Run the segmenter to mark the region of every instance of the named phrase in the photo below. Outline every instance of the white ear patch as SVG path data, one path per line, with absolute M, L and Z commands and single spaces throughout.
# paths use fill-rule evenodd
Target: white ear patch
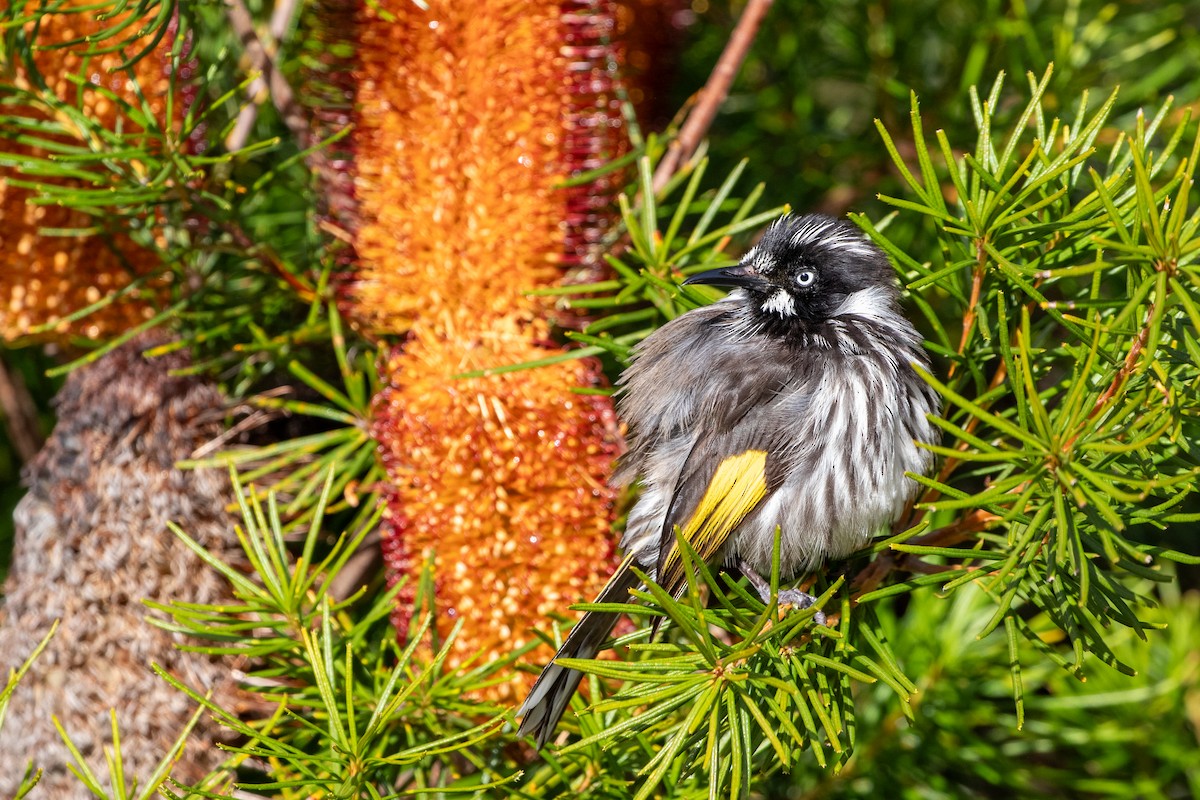
M 766 300 L 761 307 L 764 312 L 773 313 L 786 317 L 794 316 L 796 312 L 795 305 L 795 301 L 791 294 L 785 290 L 779 289 Z
M 896 313 L 888 292 L 882 287 L 873 286 L 852 293 L 832 312 L 831 316 L 855 315 L 872 319 L 891 319 Z

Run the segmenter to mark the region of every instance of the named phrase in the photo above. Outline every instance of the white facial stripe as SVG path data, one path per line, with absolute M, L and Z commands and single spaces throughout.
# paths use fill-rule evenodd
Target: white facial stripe
M 810 218 L 803 225 L 796 228 L 792 231 L 792 241 L 793 245 L 798 246 L 815 241 L 820 239 L 822 234 L 831 227 L 831 221 L 823 218 Z
M 768 252 L 761 251 L 757 245 L 745 253 L 740 260 L 740 264 L 751 269 L 756 273 L 761 274 L 772 271 L 776 268 L 777 261 L 774 255 Z
M 775 313 L 785 317 L 795 316 L 796 311 L 795 306 L 795 302 L 791 294 L 785 290 L 779 289 L 766 300 L 762 306 L 762 311 L 770 313 Z

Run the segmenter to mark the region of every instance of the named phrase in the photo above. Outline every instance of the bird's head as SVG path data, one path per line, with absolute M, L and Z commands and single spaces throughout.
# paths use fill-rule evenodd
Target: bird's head
M 851 222 L 819 214 L 800 216 L 785 215 L 770 226 L 756 246 L 746 253 L 738 265 L 704 272 L 687 278 L 685 284 L 707 284 L 744 290 L 751 313 L 766 323 L 818 323 L 830 318 L 853 296 L 862 297 L 866 302 L 891 304 L 897 293 L 895 275 L 884 253 Z

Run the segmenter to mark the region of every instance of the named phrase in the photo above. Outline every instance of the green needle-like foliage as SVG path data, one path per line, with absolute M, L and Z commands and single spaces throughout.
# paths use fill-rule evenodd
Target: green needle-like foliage
M 274 391 L 252 396 L 247 404 L 265 413 L 308 418 L 328 429 L 258 447 L 228 448 L 211 457 L 180 462 L 183 468 L 235 466 L 243 470 L 239 478 L 247 483 L 269 479 L 274 496 L 283 501 L 280 511 L 287 532 L 308 526 L 316 514 L 321 487 L 327 476 L 332 476 L 333 499 L 323 510 L 331 514 L 357 509 L 350 527 L 359 528 L 375 513 L 379 503 L 379 487 L 385 475 L 376 455 L 377 445 L 371 435 L 371 404 L 378 388 L 377 371 L 369 351 L 354 352 L 347 341 L 336 305 L 331 302 L 324 310 L 314 303 L 313 313 L 325 311 L 325 323 L 314 320 L 308 329 L 315 332 L 327 329 L 342 388 L 333 385 L 303 363 L 287 343 L 262 337 L 254 345 L 259 352 L 274 350 L 274 361 L 288 370 L 298 388 L 312 393 L 314 400 L 282 399 Z
M 754 594 L 698 561 L 685 540 L 678 540 L 693 575 L 686 595 L 678 600 L 647 579 L 647 591 L 636 593 L 646 606 L 633 612 L 636 618 L 661 615 L 670 621 L 671 638 L 663 643 L 630 643 L 631 659 L 617 662 L 562 659 L 559 663 L 620 683 L 623 689 L 591 705 L 580 717 L 582 738 L 555 752 L 552 758 L 561 765 L 571 757 L 586 756 L 584 763 L 612 762 L 614 749 L 655 754 L 642 764 L 614 764 L 613 774 L 634 770 L 641 779 L 635 798 L 654 797 L 664 782 L 683 784 L 699 778 L 712 784 L 722 795 L 745 796 L 758 776 L 787 769 L 808 749 L 824 767 L 843 762 L 853 750 L 855 733 L 854 686 L 884 681 L 906 709 L 915 686 L 901 672 L 887 643 L 864 629 L 874 616 L 865 608 L 862 617 L 846 600 L 840 604 L 835 627 L 813 624 L 816 607 L 800 612 L 764 606 Z M 845 584 L 838 578 L 819 596 L 817 606 L 825 605 Z M 628 610 L 620 604 L 586 604 L 578 607 L 587 610 Z M 778 546 L 774 578 L 778 583 Z
M 263 501 L 254 491 L 244 492 L 235 474 L 243 521 L 238 532 L 254 580 L 232 565 L 219 561 L 179 528 L 174 533 L 231 583 L 238 605 L 150 604 L 163 615 L 156 624 L 189 637 L 188 648 L 202 653 L 242 655 L 252 660 L 251 685 L 276 712 L 261 720 L 243 720 L 159 669 L 160 674 L 244 738 L 229 750 L 236 755 L 231 767 L 250 759 L 271 766 L 271 774 L 254 779 L 240 775 L 205 784 L 209 793 L 219 784 L 231 791 L 230 779 L 248 788 L 285 797 L 309 797 L 315 790 L 328 797 L 391 797 L 402 789 L 449 788 L 468 773 L 468 783 L 476 787 L 488 761 L 479 748 L 501 724 L 500 709 L 466 699 L 488 685 L 505 663 L 469 665 L 450 672 L 444 667 L 450 641 L 431 643 L 432 583 L 421 592 L 426 612 L 414 622 L 407 642 L 397 643 L 386 622 L 394 604 L 395 588 L 364 600 L 365 586 L 349 597 L 332 597 L 331 583 L 377 520 L 341 537 L 330 547 L 321 545 L 322 520 L 332 494 L 335 470 L 329 471 L 298 555 L 289 546 L 274 493 Z M 439 756 L 453 753 L 461 767 L 452 770 Z
M 918 170 L 910 169 L 880 128 L 911 193 L 906 197 L 882 197 L 902 214 L 921 214 L 932 220 L 931 260 L 921 264 L 890 243 L 884 227 L 862 222 L 900 263 L 948 367 L 946 380 L 926 376 L 946 400 L 945 443 L 933 449 L 945 458 L 939 476 L 919 479 L 928 488 L 923 507 L 945 526 L 971 518 L 988 524 L 961 554 L 976 557 L 981 547 L 1003 559 L 947 583 L 946 590 L 976 581 L 997 601 L 981 635 L 999 626 L 1040 642 L 1027 623 L 1026 605 L 1041 609 L 1071 641 L 1071 654 L 1046 653 L 1080 675 L 1086 652 L 1126 672 L 1105 641 L 1114 621 L 1142 633 L 1149 626 L 1140 611 L 1152 600 L 1129 589 L 1128 579 L 1171 580 L 1156 565 L 1161 559 L 1198 563 L 1152 531 L 1200 519 L 1183 509 L 1200 473 L 1200 459 L 1194 448 L 1200 404 L 1196 333 L 1200 290 L 1196 212 L 1188 206 L 1200 141 L 1179 153 L 1190 127 L 1187 116 L 1164 133 L 1161 151 L 1153 150 L 1167 110 L 1103 147 L 1096 142 L 1117 95 L 1091 110 L 1083 97 L 1070 124 L 1047 118 L 1041 103 L 1052 73 L 1030 78 L 1030 99 L 1009 130 L 996 130 L 992 114 L 1003 94 L 999 78 L 985 102 L 972 93 L 978 132 L 973 150 L 960 154 L 940 131 L 937 137 L 943 165 L 935 167 L 914 96 L 912 124 Z M 957 342 L 947 323 L 962 320 Z M 953 549 L 936 553 L 954 559 Z

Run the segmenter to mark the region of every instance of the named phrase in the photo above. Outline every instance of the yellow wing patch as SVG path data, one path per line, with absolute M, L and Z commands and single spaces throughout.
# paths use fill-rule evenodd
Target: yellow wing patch
M 682 534 L 700 558 L 709 561 L 716 555 L 733 531 L 766 495 L 766 452 L 761 450 L 748 450 L 740 454 L 728 457 L 719 464 L 693 514 L 682 527 Z M 684 586 L 683 564 L 676 545 L 672 544 L 663 562 L 657 578 L 658 583 L 673 594 L 678 594 Z

